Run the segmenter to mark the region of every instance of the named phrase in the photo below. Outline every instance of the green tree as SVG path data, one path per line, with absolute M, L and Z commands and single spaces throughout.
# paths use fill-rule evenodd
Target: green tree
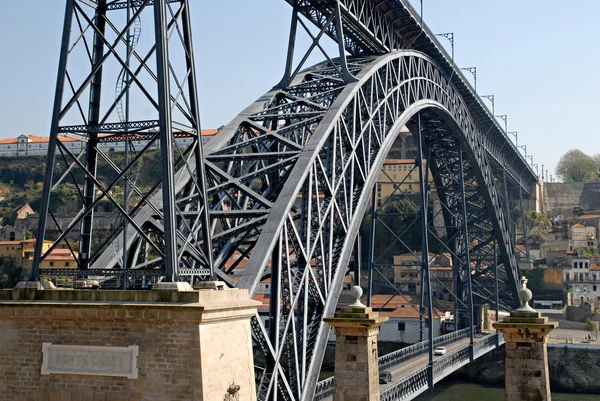
M 595 173 L 598 179 L 599 178 L 600 180 L 600 153 L 598 153 L 594 155 L 593 154 L 592 158 L 594 162 L 595 169 Z
M 576 216 L 581 216 L 586 214 L 587 213 L 587 209 L 583 207 L 578 205 L 573 208 L 573 214 Z
M 19 282 L 25 279 L 26 273 L 23 267 L 17 265 L 13 259 L 0 257 L 0 288 L 12 288 Z
M 564 181 L 571 181 L 580 182 L 598 179 L 596 171 L 596 166 L 593 158 L 587 155 L 579 149 L 573 149 L 566 152 L 559 161 L 556 168 L 556 175 Z

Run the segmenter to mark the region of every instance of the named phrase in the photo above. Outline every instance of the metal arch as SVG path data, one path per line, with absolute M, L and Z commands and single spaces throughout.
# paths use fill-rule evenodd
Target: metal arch
M 249 259 L 247 265 L 239 271 L 238 287 L 248 288 L 252 294 L 261 280 L 266 277 L 279 277 L 281 281 L 271 287 L 271 299 L 283 299 L 283 308 L 274 316 L 270 316 L 270 334 L 256 320 L 253 325 L 255 340 L 267 354 L 268 367 L 263 371 L 259 396 L 266 398 L 276 390 L 285 399 L 307 399 L 314 388 L 328 331 L 321 318 L 333 312 L 354 240 L 371 191 L 364 190 L 372 186 L 396 131 L 419 110 L 434 109 L 448 117 L 454 130 L 464 133 L 460 141 L 460 148 L 470 158 L 472 178 L 481 184 L 475 187 L 488 207 L 484 209 L 500 237 L 500 250 L 515 293 L 518 270 L 512 250 L 510 237 L 505 230 L 506 222 L 479 132 L 462 100 L 431 60 L 418 52 L 400 52 L 378 58 L 357 74 L 358 83 L 337 87 L 341 92 L 328 111 L 319 117 L 319 123 L 290 163 L 274 169 L 284 181 L 277 183 L 278 190 L 273 204 L 256 205 L 256 194 L 239 192 L 253 211 L 262 210 L 269 217 L 259 220 L 236 221 L 235 226 L 223 231 L 226 235 L 214 235 L 215 244 L 222 244 L 215 259 L 223 270 L 226 261 L 232 258 Z M 252 127 L 264 138 L 297 123 L 294 117 L 280 126 L 264 119 L 285 108 L 277 99 L 286 96 L 285 92 L 272 93 L 264 110 L 236 120 L 227 137 L 209 151 L 207 156 L 209 173 L 229 180 L 214 184 L 220 188 L 227 188 L 240 180 L 224 176 L 223 170 L 236 171 L 233 157 L 259 143 L 252 135 L 240 142 L 232 141 L 253 118 L 263 115 L 262 123 L 273 127 L 271 134 L 259 126 Z M 322 74 L 321 66 L 307 73 L 290 88 L 288 93 L 310 84 L 310 78 Z M 211 157 L 219 156 L 223 158 L 228 150 L 232 165 L 210 166 Z M 302 204 L 299 210 L 293 207 L 300 196 Z M 286 115 L 279 115 L 277 121 L 286 121 Z M 310 117 L 310 113 L 303 111 L 304 118 Z

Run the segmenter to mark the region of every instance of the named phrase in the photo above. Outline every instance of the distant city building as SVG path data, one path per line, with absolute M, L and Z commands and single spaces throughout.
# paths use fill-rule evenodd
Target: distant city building
M 394 256 L 394 284 L 397 289 L 405 293 L 414 294 L 420 294 L 421 288 L 421 282 L 419 270 L 422 264 L 422 258 L 420 250 L 419 252 L 409 253 Z M 453 290 L 453 268 L 451 255 L 447 253 L 439 254 L 429 253 L 429 259 L 431 279 L 432 296 L 437 299 L 450 301 L 453 300 L 452 292 Z
M 585 226 L 582 224 L 575 224 L 568 227 L 569 250 L 575 250 L 581 248 L 588 247 L 592 247 L 597 245 L 596 236 L 596 227 L 592 226 Z
M 563 276 L 564 290 L 567 296 L 567 304 L 577 306 L 589 301 L 600 300 L 600 267 L 592 262 L 587 258 L 576 257 L 571 260 L 571 265 L 563 268 Z
M 7 241 L 20 241 L 25 240 L 25 234 L 23 230 L 19 230 L 14 227 L 8 226 L 6 227 L 0 227 L 0 241 L 4 242 Z
M 41 137 L 33 135 L 21 135 L 16 138 L 0 139 L 0 156 L 14 157 L 17 156 L 35 156 L 46 155 L 48 150 L 49 137 Z M 85 149 L 85 142 L 76 137 L 59 136 L 60 140 L 70 152 L 77 154 Z M 125 140 L 107 140 L 98 144 L 99 149 L 105 152 L 122 152 L 125 148 Z M 206 143 L 220 131 L 216 129 L 210 129 L 206 130 L 202 130 L 202 143 Z M 188 137 L 183 137 L 179 138 L 175 138 L 175 143 L 179 146 L 186 146 L 192 143 L 193 139 Z M 136 140 L 134 143 L 135 147 L 140 149 L 149 143 L 149 140 Z M 156 141 L 151 147 L 151 149 L 157 149 L 160 142 Z
M 16 210 L 16 218 L 19 219 L 25 219 L 31 215 L 35 215 L 35 212 L 31 207 L 29 204 L 25 204 L 25 205 Z

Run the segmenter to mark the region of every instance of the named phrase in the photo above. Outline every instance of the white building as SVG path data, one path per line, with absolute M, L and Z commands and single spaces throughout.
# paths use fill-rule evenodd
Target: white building
M 600 300 L 600 267 L 590 262 L 589 258 L 574 258 L 571 262 L 571 266 L 567 268 L 563 268 L 563 278 L 564 288 L 568 295 L 568 305 L 579 305 L 585 302 L 596 300 Z
M 33 156 L 46 155 L 48 150 L 49 137 L 40 137 L 33 135 L 21 135 L 16 138 L 0 139 L 0 156 L 10 157 L 21 156 Z M 59 136 L 60 140 L 71 153 L 78 154 L 85 149 L 85 142 L 76 137 Z M 120 152 L 125 150 L 125 140 L 122 141 L 108 141 L 99 143 L 98 148 L 104 152 Z M 217 129 L 202 130 L 202 140 L 203 144 L 209 141 L 215 135 L 219 132 Z M 175 143 L 179 146 L 183 147 L 192 143 L 193 138 L 185 137 L 175 139 Z M 148 144 L 149 140 L 136 140 L 134 143 L 135 148 L 139 150 Z M 155 141 L 150 149 L 157 149 L 159 141 Z

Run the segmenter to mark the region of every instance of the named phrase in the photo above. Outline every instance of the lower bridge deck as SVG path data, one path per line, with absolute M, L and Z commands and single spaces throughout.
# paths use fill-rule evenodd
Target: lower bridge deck
M 429 382 L 428 374 L 429 366 L 428 341 L 421 342 L 379 357 L 379 369 L 388 371 L 393 375 L 390 383 L 380 385 L 381 395 L 381 401 L 407 401 L 413 399 L 455 371 L 504 343 L 502 335 L 494 332 L 482 332 L 475 334 L 473 344 L 470 344 L 469 329 L 464 329 L 434 339 L 434 347 L 443 345 L 447 350 L 446 355 L 434 356 L 433 365 L 433 383 Z M 329 400 L 333 399 L 334 385 L 334 376 L 318 383 L 313 401 Z

